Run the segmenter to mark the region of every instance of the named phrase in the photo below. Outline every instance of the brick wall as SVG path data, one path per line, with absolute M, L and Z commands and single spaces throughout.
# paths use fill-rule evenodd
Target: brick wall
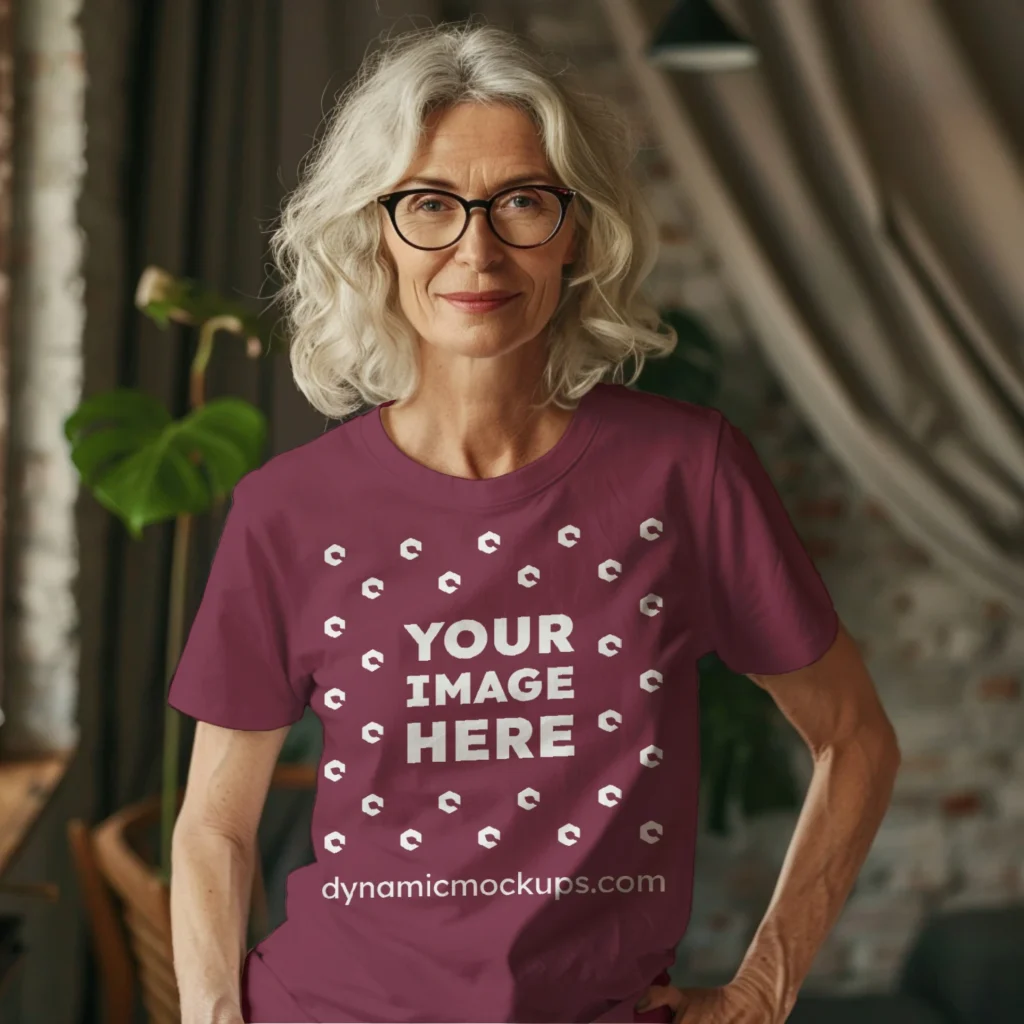
M 757 348 L 756 334 L 721 281 L 711 240 L 704 239 L 684 186 L 671 178 L 649 125 L 650 144 L 641 159 L 662 229 L 663 253 L 650 285 L 658 302 L 682 304 L 703 318 L 730 355 L 721 406 L 749 434 L 780 489 L 850 631 L 860 643 L 900 737 L 904 762 L 892 808 L 842 919 L 820 956 L 808 987 L 853 991 L 886 987 L 923 913 L 936 906 L 1008 902 L 1024 894 L 1024 753 L 1014 745 L 1024 723 L 1020 684 L 1024 655 L 1024 628 L 995 603 L 973 596 L 906 541 L 821 449 L 777 387 Z M 35 0 L 20 6 L 17 101 L 19 130 L 13 271 L 16 294 L 13 330 L 6 690 L 10 720 L 0 734 L 5 749 L 63 746 L 75 738 L 77 615 L 71 592 L 77 566 L 73 511 L 77 488 L 61 431 L 62 420 L 79 399 L 81 369 L 81 243 L 75 208 L 82 173 L 84 69 L 77 19 L 81 0 Z M 729 840 L 701 837 L 693 919 L 681 949 L 679 978 L 722 978 L 733 971 L 767 902 L 795 821 L 794 815 L 775 815 L 743 823 Z M 618 99 L 641 126 L 646 118 L 605 29 L 599 0 L 519 0 L 515 17 L 551 47 L 570 52 L 597 90 Z
M 647 139 L 639 161 L 648 180 L 648 197 L 661 224 L 662 254 L 650 284 L 659 305 L 682 305 L 701 317 L 727 352 L 726 378 L 718 404 L 749 435 L 775 481 L 849 631 L 857 639 L 899 736 L 904 760 L 892 806 L 844 914 L 818 958 L 805 989 L 854 992 L 884 989 L 892 982 L 904 951 L 927 910 L 954 905 L 1006 904 L 1024 896 L 1024 752 L 1016 748 L 1024 729 L 1021 677 L 1024 666 L 1024 626 L 997 603 L 972 594 L 905 539 L 820 446 L 776 384 L 757 346 L 755 325 L 747 323 L 719 274 L 712 240 L 703 237 L 685 188 L 658 153 L 658 139 L 608 32 L 599 0 L 518 0 L 515 21 L 546 46 L 570 54 L 593 90 L 617 100 Z M 796 814 L 779 814 L 739 823 L 730 838 L 700 837 L 693 913 L 674 976 L 685 983 L 723 981 L 732 976 L 769 901 L 795 822 Z M 794 756 L 804 778 L 809 778 L 810 759 L 797 739 Z
M 82 174 L 85 131 L 83 108 L 85 69 L 77 16 L 82 0 L 35 0 L 17 5 L 14 227 L 12 265 L 11 400 L 5 622 L 5 723 L 0 738 L 5 752 L 52 750 L 72 746 L 77 735 L 77 612 L 73 589 L 78 563 L 74 509 L 78 479 L 68 458 L 62 423 L 79 400 L 82 369 L 81 341 L 84 319 L 81 267 L 83 251 L 76 207 Z

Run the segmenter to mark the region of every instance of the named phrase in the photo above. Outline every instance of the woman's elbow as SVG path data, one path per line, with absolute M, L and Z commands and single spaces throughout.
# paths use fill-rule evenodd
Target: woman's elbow
M 193 857 L 204 858 L 225 852 L 246 861 L 253 855 L 256 839 L 255 828 L 228 815 L 218 815 L 205 806 L 186 806 L 184 805 L 175 823 L 172 835 L 172 866 L 175 861 L 180 863 Z
M 889 718 L 883 710 L 871 727 L 869 741 L 881 762 L 895 773 L 901 764 L 902 756 L 896 731 Z

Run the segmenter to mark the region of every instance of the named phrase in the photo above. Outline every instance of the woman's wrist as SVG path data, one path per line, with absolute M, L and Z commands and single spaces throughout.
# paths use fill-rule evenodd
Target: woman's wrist
M 239 995 L 225 993 L 217 996 L 193 999 L 187 1003 L 183 1002 L 181 1008 L 181 1024 L 243 1024 Z

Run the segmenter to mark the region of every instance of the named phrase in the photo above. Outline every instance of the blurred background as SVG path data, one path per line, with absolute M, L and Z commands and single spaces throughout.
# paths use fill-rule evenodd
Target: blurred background
M 617 102 L 641 132 L 636 168 L 660 225 L 662 252 L 648 291 L 681 333 L 678 354 L 646 371 L 638 386 L 719 407 L 751 437 L 864 656 L 899 735 L 903 761 L 892 806 L 841 919 L 819 955 L 792 1020 L 967 1024 L 1024 1020 L 1024 59 L 1024 10 L 1017 0 L 124 0 L 0 0 L 0 394 L 3 597 L 0 753 L 0 1020 L 5 1024 L 172 1022 L 176 1017 L 165 895 L 154 836 L 161 787 L 187 763 L 189 724 L 165 721 L 164 692 L 179 640 L 175 615 L 194 613 L 223 517 L 223 495 L 204 507 L 176 508 L 167 493 L 139 532 L 130 517 L 151 495 L 126 494 L 118 508 L 97 499 L 73 425 L 127 415 L 137 455 L 147 458 L 146 415 L 173 421 L 195 411 L 195 353 L 221 329 L 202 382 L 206 399 L 233 395 L 261 413 L 265 458 L 333 427 L 304 405 L 263 315 L 273 283 L 266 234 L 330 105 L 383 33 L 474 16 L 521 32 L 576 68 L 588 88 Z M 703 808 L 693 914 L 672 975 L 678 985 L 729 980 L 771 896 L 811 767 L 804 748 L 751 683 L 711 661 L 702 667 Z M 285 874 L 310 857 L 308 823 L 318 752 L 317 728 L 305 719 L 291 737 L 264 820 L 253 936 L 280 921 Z M 167 761 L 169 727 L 182 729 L 180 764 Z M 131 388 L 102 408 L 88 400 Z

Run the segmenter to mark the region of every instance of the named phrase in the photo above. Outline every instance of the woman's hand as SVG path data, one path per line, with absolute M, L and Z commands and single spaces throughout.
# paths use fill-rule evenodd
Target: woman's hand
M 739 978 L 723 986 L 708 988 L 665 986 L 652 985 L 636 1005 L 637 1012 L 648 1012 L 660 1006 L 668 1006 L 674 1011 L 673 1024 L 775 1024 L 776 1017 L 764 995 Z

